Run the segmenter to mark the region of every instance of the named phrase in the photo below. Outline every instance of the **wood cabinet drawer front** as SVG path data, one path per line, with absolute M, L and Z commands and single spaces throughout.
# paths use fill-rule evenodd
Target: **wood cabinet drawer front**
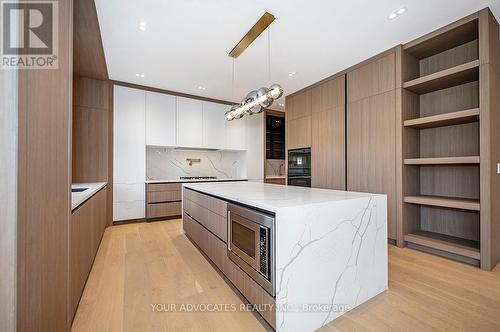
M 167 191 L 181 191 L 182 189 L 182 183 L 159 183 L 157 184 L 148 184 L 147 186 L 147 190 L 148 192 Z
M 215 213 L 208 209 L 201 206 L 187 198 L 185 198 L 183 203 L 184 205 L 184 211 L 194 218 L 196 221 L 205 227 L 225 242 L 227 242 L 227 218 Z
M 184 197 L 209 210 L 224 217 L 228 216 L 227 215 L 227 202 L 204 194 L 199 193 L 195 191 L 188 189 L 184 189 Z
M 180 190 L 178 191 L 164 191 L 148 192 L 147 195 L 147 202 L 149 203 L 162 202 L 170 202 L 181 201 L 182 199 L 181 191 Z
M 186 233 L 191 239 L 222 272 L 245 297 L 251 304 L 257 305 L 261 308 L 273 308 L 266 311 L 259 312 L 274 329 L 276 324 L 276 314 L 274 308 L 275 302 L 274 298 L 270 295 L 227 257 L 227 245 L 205 229 L 198 223 L 184 212 L 183 219 L 183 228 Z
M 196 244 L 209 258 L 222 272 L 224 267 L 227 248 L 225 243 L 224 243 L 214 236 L 188 215 L 184 213 L 183 218 L 183 228 L 189 236 Z
M 182 206 L 182 202 L 172 202 L 168 203 L 147 204 L 147 218 L 155 218 L 164 217 L 177 216 L 181 215 Z
M 285 185 L 286 183 L 286 179 L 284 178 L 277 178 L 275 179 L 267 179 L 266 178 L 265 183 L 274 184 Z

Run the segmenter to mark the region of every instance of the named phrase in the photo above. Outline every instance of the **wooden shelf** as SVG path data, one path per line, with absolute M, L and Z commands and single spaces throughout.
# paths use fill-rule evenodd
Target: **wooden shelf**
M 411 243 L 435 249 L 444 251 L 478 260 L 480 260 L 479 242 L 463 239 L 441 234 L 422 231 L 405 235 L 404 240 Z
M 429 158 L 415 158 L 405 159 L 404 162 L 405 165 L 447 165 L 470 164 L 480 164 L 480 156 L 464 156 L 462 157 L 451 157 Z
M 418 94 L 422 94 L 443 89 L 478 80 L 479 76 L 479 60 L 475 60 L 470 62 L 450 68 L 406 82 L 403 85 L 404 88 Z
M 440 127 L 454 125 L 476 122 L 479 120 L 480 108 L 471 109 L 460 111 L 447 113 L 419 118 L 404 121 L 404 126 L 407 127 L 419 129 L 423 129 Z
M 453 198 L 437 196 L 429 196 L 422 195 L 418 196 L 404 196 L 404 202 L 407 203 L 422 205 L 441 207 L 458 209 L 476 211 L 480 211 L 480 201 L 477 199 Z
M 405 45 L 403 50 L 418 59 L 423 59 L 450 49 L 478 38 L 479 32 L 477 15 L 473 15 L 466 19 L 466 22 L 457 22 L 438 30 L 417 39 Z

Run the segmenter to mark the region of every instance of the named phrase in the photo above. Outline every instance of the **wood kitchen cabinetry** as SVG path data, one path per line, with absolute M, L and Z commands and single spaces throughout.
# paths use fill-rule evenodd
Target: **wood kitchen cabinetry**
M 146 218 L 149 219 L 175 217 L 182 215 L 182 183 L 160 183 L 156 184 L 150 183 L 147 186 Z
M 312 97 L 311 116 L 311 183 L 312 187 L 329 189 L 346 190 L 345 162 L 345 74 L 337 77 L 312 88 L 311 93 Z
M 265 183 L 281 185 L 286 185 L 286 178 L 266 178 L 265 181 Z
M 299 94 L 291 97 L 287 97 L 286 102 L 287 107 L 286 126 L 286 134 L 287 140 L 286 145 L 288 150 L 290 149 L 305 148 L 311 147 L 311 91 L 307 90 Z
M 388 237 L 395 240 L 397 234 L 396 229 L 397 225 L 396 168 L 396 84 L 395 79 L 396 73 L 395 52 L 393 51 L 388 54 L 362 65 L 347 74 L 347 94 L 348 98 L 347 109 L 347 190 L 365 192 L 382 193 L 388 195 Z
M 107 213 L 106 209 L 107 201 L 107 191 L 105 186 L 97 193 L 75 210 L 71 215 L 70 228 L 70 309 L 69 318 L 71 322 L 75 314 L 89 274 L 91 270 L 98 249 L 107 223 Z
M 184 205 L 183 224 L 183 228 L 187 235 L 240 292 L 250 303 L 257 306 L 257 310 L 268 323 L 274 328 L 276 328 L 276 313 L 274 309 L 275 299 L 270 295 L 256 282 L 228 258 L 227 253 L 227 202 L 189 189 L 183 188 L 183 194 L 185 201 Z
M 396 208 L 396 66 L 395 48 L 385 53 L 292 95 L 286 98 L 287 128 L 287 149 L 311 147 L 311 187 L 388 194 L 388 237 L 396 240 L 397 213 Z

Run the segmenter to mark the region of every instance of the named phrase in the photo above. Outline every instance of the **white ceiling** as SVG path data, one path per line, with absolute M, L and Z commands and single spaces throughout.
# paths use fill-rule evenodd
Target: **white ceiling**
M 500 0 L 308 0 L 176 0 L 95 0 L 98 13 L 108 70 L 111 79 L 236 102 L 241 100 L 250 90 L 269 85 L 267 69 L 267 33 L 263 33 L 235 62 L 235 75 L 234 96 L 232 96 L 232 59 L 226 55 L 266 10 L 277 17 L 271 27 L 271 81 L 282 84 L 287 95 L 396 45 L 407 42 L 489 5 L 498 19 L 500 15 Z M 406 7 L 409 11 L 390 22 L 386 16 L 400 7 Z M 143 32 L 138 29 L 139 21 L 147 21 L 147 31 Z M 144 74 L 144 78 L 136 77 L 136 73 Z M 289 72 L 296 72 L 295 76 L 289 77 Z M 205 91 L 199 90 L 198 86 L 206 87 Z

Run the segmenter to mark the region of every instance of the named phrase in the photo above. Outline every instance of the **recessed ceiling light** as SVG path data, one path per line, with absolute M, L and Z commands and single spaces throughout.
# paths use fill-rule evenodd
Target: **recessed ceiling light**
M 407 8 L 405 7 L 401 7 L 390 14 L 387 18 L 390 20 L 392 20 L 403 14 L 407 11 Z
M 206 90 L 206 88 L 202 86 L 198 86 L 198 89 L 204 91 Z
M 135 76 L 138 77 L 143 78 L 146 76 L 144 74 L 136 73 Z
M 138 28 L 140 29 L 138 30 L 145 31 L 146 31 L 147 27 L 147 23 L 142 21 L 139 24 Z
M 294 72 L 291 72 L 287 75 L 290 77 L 294 76 L 296 73 L 297 72 L 292 71 Z

